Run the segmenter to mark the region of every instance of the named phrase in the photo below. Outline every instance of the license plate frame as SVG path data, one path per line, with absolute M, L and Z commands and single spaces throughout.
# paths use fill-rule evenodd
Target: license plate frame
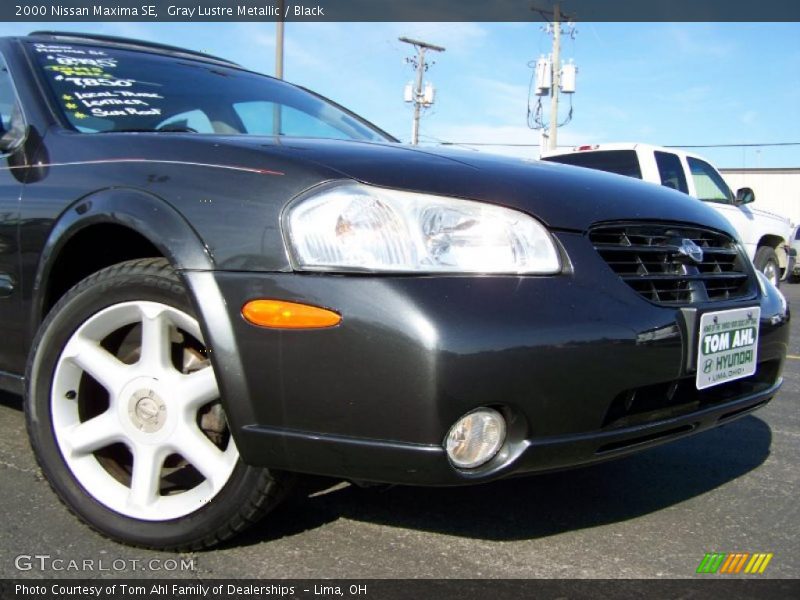
M 696 389 L 701 390 L 749 376 L 755 373 L 757 366 L 758 345 L 760 329 L 760 306 L 750 306 L 741 308 L 705 312 L 701 316 L 698 329 L 696 363 Z

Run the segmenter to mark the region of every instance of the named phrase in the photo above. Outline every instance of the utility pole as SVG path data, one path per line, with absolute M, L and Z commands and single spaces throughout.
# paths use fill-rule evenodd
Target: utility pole
M 548 139 L 548 148 L 554 151 L 557 147 L 558 107 L 560 84 L 560 73 L 561 69 L 560 60 L 560 37 L 561 31 L 559 2 L 557 1 L 554 6 L 553 11 L 553 38 L 552 61 L 552 79 L 551 96 L 550 123 Z
M 427 50 L 438 52 L 444 52 L 445 48 L 425 42 L 404 37 L 400 37 L 399 41 L 413 45 L 417 51 L 417 55 L 416 59 L 405 59 L 416 67 L 416 80 L 412 91 L 414 107 L 411 144 L 417 145 L 419 138 L 419 125 L 421 110 L 423 107 L 428 106 L 432 103 L 432 97 L 427 102 L 424 94 L 423 85 L 424 73 L 427 69 L 428 65 L 425 61 L 425 55 Z
M 284 8 L 285 0 L 278 0 L 278 7 L 279 14 L 276 23 L 275 61 L 275 77 L 278 79 L 283 79 L 284 71 L 284 29 L 285 25 L 284 16 Z
M 276 24 L 275 63 L 275 78 L 282 80 L 284 76 L 284 28 L 285 24 L 284 19 L 284 0 L 280 0 L 278 5 L 279 15 Z M 282 112 L 281 107 L 277 102 L 273 106 L 273 134 L 277 136 L 281 135 L 282 127 Z
M 541 131 L 540 144 L 540 154 L 557 148 L 557 138 L 558 128 L 570 122 L 573 116 L 572 97 L 575 92 L 577 67 L 572 60 L 562 66 L 561 55 L 562 20 L 566 19 L 569 21 L 567 33 L 573 40 L 576 32 L 571 22 L 573 17 L 565 15 L 561 10 L 561 0 L 555 0 L 551 10 L 534 6 L 530 9 L 538 13 L 546 20 L 550 21 L 545 31 L 553 35 L 552 50 L 549 57 L 541 55 L 539 59 L 527 63 L 534 71 L 536 104 L 532 107 L 530 96 L 528 103 L 528 127 Z M 559 100 L 563 93 L 569 98 L 569 111 L 565 120 L 559 123 Z M 549 119 L 545 120 L 542 103 L 543 98 L 550 94 L 550 110 Z

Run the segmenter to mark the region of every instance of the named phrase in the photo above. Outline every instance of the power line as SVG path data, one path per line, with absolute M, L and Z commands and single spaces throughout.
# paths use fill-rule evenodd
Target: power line
M 697 145 L 667 145 L 664 147 L 679 148 L 713 148 L 736 147 L 767 147 L 790 146 L 800 146 L 800 142 L 779 142 L 775 143 L 753 143 L 731 144 L 719 144 Z
M 795 146 L 800 146 L 800 142 L 776 142 L 774 143 L 753 143 L 731 144 L 720 144 L 688 145 L 680 144 L 664 145 L 664 147 L 673 148 L 722 148 L 731 147 L 735 148 L 744 147 L 772 147 Z M 540 147 L 540 144 L 515 143 L 497 142 L 441 141 L 441 145 L 470 146 L 494 146 L 517 147 Z M 559 148 L 570 148 L 576 146 L 572 144 L 570 145 L 558 145 Z
M 442 145 L 465 146 L 497 146 L 520 147 L 540 147 L 540 144 L 511 143 L 494 142 L 462 142 L 442 141 L 441 143 Z

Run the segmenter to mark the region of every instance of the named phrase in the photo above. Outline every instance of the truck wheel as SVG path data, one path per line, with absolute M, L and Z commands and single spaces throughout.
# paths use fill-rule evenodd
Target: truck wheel
M 780 281 L 780 268 L 778 258 L 774 249 L 768 246 L 762 246 L 758 248 L 754 258 L 754 266 L 760 271 L 778 288 Z
M 150 548 L 184 550 L 208 547 L 234 535 L 268 512 L 281 500 L 286 489 L 285 475 L 245 465 L 240 458 L 221 405 L 216 379 L 199 325 L 180 279 L 164 259 L 144 259 L 121 263 L 95 273 L 71 289 L 49 313 L 36 338 L 27 371 L 26 416 L 28 431 L 39 465 L 56 494 L 74 514 L 100 533 L 124 543 Z

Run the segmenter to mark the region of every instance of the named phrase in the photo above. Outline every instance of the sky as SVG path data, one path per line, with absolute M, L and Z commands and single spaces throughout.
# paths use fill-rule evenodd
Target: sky
M 562 60 L 574 59 L 578 67 L 577 90 L 572 99 L 574 119 L 557 133 L 559 146 L 625 141 L 680 146 L 800 142 L 800 23 L 576 23 L 576 35 L 563 37 Z M 530 144 L 534 146 L 472 146 L 476 150 L 537 158 L 540 132 L 527 128 L 528 89 L 532 72 L 527 63 L 550 51 L 551 39 L 537 23 L 296 23 L 286 23 L 284 76 L 288 81 L 303 85 L 344 105 L 404 141 L 410 141 L 412 110 L 403 100 L 403 88 L 414 76 L 405 58 L 413 55 L 413 48 L 398 41 L 399 36 L 418 38 L 447 48 L 435 56 L 426 77 L 436 86 L 437 100 L 421 119 L 421 142 L 429 145 L 444 142 Z M 233 60 L 252 70 L 274 75 L 275 24 L 269 23 L 1 23 L 0 35 L 14 35 L 47 29 L 119 35 L 191 48 Z M 720 167 L 800 167 L 800 145 L 779 147 L 693 148 Z M 561 121 L 565 118 L 570 100 L 562 95 Z

